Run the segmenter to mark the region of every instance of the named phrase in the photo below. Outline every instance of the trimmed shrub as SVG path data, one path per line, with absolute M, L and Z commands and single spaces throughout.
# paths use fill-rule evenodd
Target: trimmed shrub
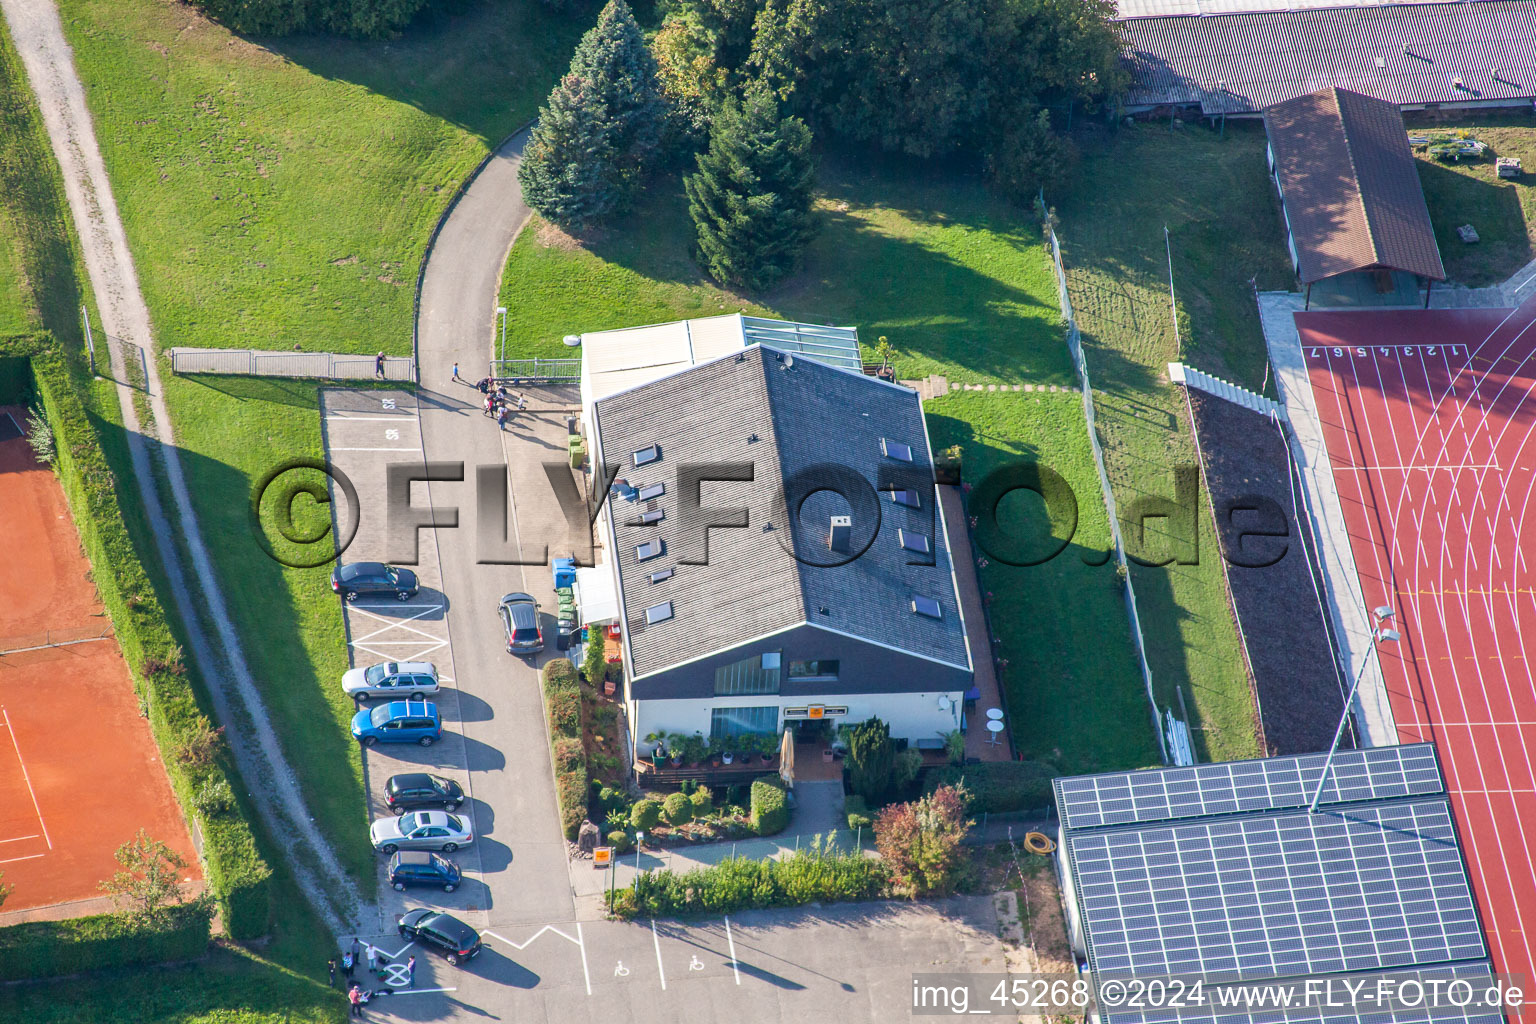
M 872 828 L 874 819 L 864 799 L 857 795 L 850 795 L 845 798 L 844 809 L 848 830 L 853 831 L 860 829 L 868 831 Z
M 556 773 L 570 773 L 585 767 L 585 759 L 580 740 L 569 737 L 563 737 L 554 741 L 553 746 L 553 760 Z
M 168 907 L 154 922 L 140 922 L 122 914 L 100 915 L 61 921 L 23 923 L 0 929 L 0 981 L 14 981 L 73 974 L 85 971 L 195 959 L 204 953 L 210 938 L 211 907 L 205 902 Z
M 634 804 L 631 810 L 630 821 L 633 828 L 640 830 L 649 830 L 653 828 L 659 823 L 661 816 L 661 806 L 657 801 L 649 799 L 642 799 Z
M 627 832 L 622 830 L 614 830 L 607 834 L 608 843 L 618 855 L 627 852 L 633 847 L 633 840 Z
M 701 818 L 711 814 L 713 810 L 713 802 L 709 789 L 701 787 L 689 795 L 692 804 L 694 818 Z
M 557 797 L 559 801 L 562 826 L 567 839 L 576 840 L 581 824 L 586 820 L 587 810 L 586 800 L 589 784 L 586 766 L 582 765 L 569 772 L 557 773 L 555 780 Z
M 203 743 L 216 731 L 198 706 L 191 675 L 181 663 L 181 652 L 125 524 L 119 502 L 119 485 L 102 451 L 100 439 L 80 398 L 87 385 L 83 370 L 73 368 L 49 333 L 0 338 L 0 365 L 8 368 L 0 384 L 21 393 L 0 392 L 8 403 L 35 394 L 57 442 L 55 467 L 97 587 L 139 694 L 148 709 L 148 720 L 180 805 L 198 820 L 204 837 L 203 858 L 210 887 L 229 935 L 240 940 L 259 938 L 268 930 L 270 870 L 258 851 L 246 809 L 234 802 L 235 813 L 200 808 L 197 794 L 222 782 L 233 795 L 236 786 L 219 742 Z M 96 950 L 104 959 L 98 962 L 81 959 L 94 953 L 60 953 L 54 959 L 69 964 L 65 972 L 115 965 L 110 942 L 101 941 L 108 924 L 47 933 L 61 943 L 73 936 L 83 949 Z M 145 954 L 122 962 L 145 963 L 199 955 L 182 945 L 189 931 L 182 929 L 183 940 L 154 935 L 144 939 Z M 209 747 L 210 757 L 195 756 L 185 764 L 172 752 L 190 750 L 199 755 Z M 0 932 L 0 942 L 5 942 L 12 928 Z M 117 941 L 120 930 L 107 937 Z
M 552 738 L 570 737 L 575 738 L 581 735 L 581 695 L 577 692 L 558 692 L 547 695 L 547 703 L 550 729 Z
M 785 793 L 782 789 L 765 780 L 759 780 L 752 783 L 750 801 L 750 821 L 755 832 L 760 835 L 770 835 L 781 831 L 788 825 L 788 811 Z
M 668 823 L 675 826 L 679 826 L 690 822 L 693 818 L 693 803 L 687 794 L 678 792 L 667 795 L 662 804 L 663 815 Z
M 999 813 L 1037 809 L 1048 806 L 1053 802 L 1052 780 L 1057 772 L 1046 763 L 1025 761 L 1021 762 L 990 762 L 962 767 L 947 767 L 930 772 L 925 783 L 925 792 L 931 792 L 942 786 L 963 784 L 970 795 L 968 809 L 973 813 Z
M 579 687 L 578 673 L 574 665 L 568 658 L 559 658 L 546 663 L 542 669 L 543 684 L 546 693 L 561 691 L 577 691 Z

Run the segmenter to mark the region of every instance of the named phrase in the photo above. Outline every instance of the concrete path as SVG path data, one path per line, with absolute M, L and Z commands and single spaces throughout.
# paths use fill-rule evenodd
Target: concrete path
M 140 352 L 156 352 L 151 322 L 95 136 L 85 98 L 55 6 L 43 0 L 0 0 L 0 4 L 36 95 L 53 151 L 63 173 L 65 190 L 103 322 L 137 488 L 171 585 L 173 602 L 188 633 L 192 653 L 246 781 L 261 780 L 249 793 L 273 836 L 285 836 L 291 867 L 316 909 L 338 930 L 359 899 L 329 845 L 315 835 L 306 803 L 271 728 L 219 588 L 201 585 L 215 578 L 194 513 L 161 388 L 155 357 L 140 360 Z M 146 375 L 147 417 L 141 419 L 135 389 L 128 385 L 130 358 Z M 164 509 L 155 485 L 152 455 L 164 470 L 175 508 Z M 180 533 L 192 563 L 184 564 L 174 539 Z M 214 636 L 204 633 L 202 613 L 213 626 Z

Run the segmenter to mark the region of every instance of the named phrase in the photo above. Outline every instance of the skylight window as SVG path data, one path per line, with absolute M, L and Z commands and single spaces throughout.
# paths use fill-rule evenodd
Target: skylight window
M 904 462 L 913 462 L 913 452 L 909 445 L 886 438 L 882 438 L 881 444 L 883 455 Z
M 897 532 L 900 546 L 907 550 L 923 554 L 931 553 L 931 545 L 928 536 L 908 532 L 899 528 Z
M 675 567 L 668 567 L 668 568 L 660 570 L 651 574 L 649 578 L 651 583 L 656 584 L 672 578 L 675 573 Z
M 665 543 L 660 538 L 643 542 L 635 547 L 636 561 L 643 561 L 660 556 L 665 550 Z
M 917 491 L 912 489 L 894 489 L 889 492 L 892 501 L 910 508 L 920 508 L 920 497 Z
M 646 525 L 650 525 L 660 522 L 664 517 L 664 510 L 660 509 L 654 509 L 642 513 L 640 517 L 641 524 Z
M 660 445 L 651 445 L 651 446 L 632 452 L 633 463 L 635 467 L 641 467 L 657 461 L 661 458 Z
M 931 598 L 919 595 L 913 595 L 911 602 L 912 611 L 917 614 L 934 619 L 942 619 L 942 610 L 938 602 Z
M 673 619 L 674 612 L 673 602 L 668 601 L 646 608 L 645 612 L 646 624 L 653 625 Z
M 639 488 L 637 498 L 641 501 L 649 501 L 661 497 L 665 492 L 665 483 L 656 483 Z

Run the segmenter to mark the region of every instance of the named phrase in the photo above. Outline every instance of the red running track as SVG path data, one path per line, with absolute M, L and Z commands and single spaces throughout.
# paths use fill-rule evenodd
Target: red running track
M 1439 751 L 1496 970 L 1536 977 L 1536 690 L 1531 669 L 1536 651 L 1536 512 L 1531 512 L 1536 461 L 1536 299 L 1518 309 L 1297 313 L 1297 322 L 1365 602 L 1393 606 L 1402 642 L 1380 646 L 1381 661 L 1401 742 L 1432 740 Z M 1522 534 L 1527 520 L 1534 526 L 1531 543 Z

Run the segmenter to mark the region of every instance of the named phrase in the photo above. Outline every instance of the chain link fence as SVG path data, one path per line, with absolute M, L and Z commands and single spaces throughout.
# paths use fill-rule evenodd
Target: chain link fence
M 172 369 L 177 374 L 199 373 L 342 380 L 375 379 L 379 377 L 376 358 L 367 355 L 232 349 L 172 348 L 170 354 Z M 384 357 L 382 380 L 416 382 L 415 361 L 407 357 Z
M 1080 381 L 1085 421 L 1108 518 L 1117 570 L 1122 582 L 1122 590 L 1137 658 L 1150 706 L 1152 719 L 1164 762 L 1170 762 L 1169 744 L 1154 694 L 1152 672 L 1148 660 L 1114 495 L 1108 477 L 1102 448 L 1097 433 L 1095 408 L 1090 378 L 1067 286 L 1059 241 L 1049 219 L 1042 194 L 1040 201 L 1040 210 L 1051 249 L 1062 317 L 1068 327 L 1067 338 L 1069 350 Z

